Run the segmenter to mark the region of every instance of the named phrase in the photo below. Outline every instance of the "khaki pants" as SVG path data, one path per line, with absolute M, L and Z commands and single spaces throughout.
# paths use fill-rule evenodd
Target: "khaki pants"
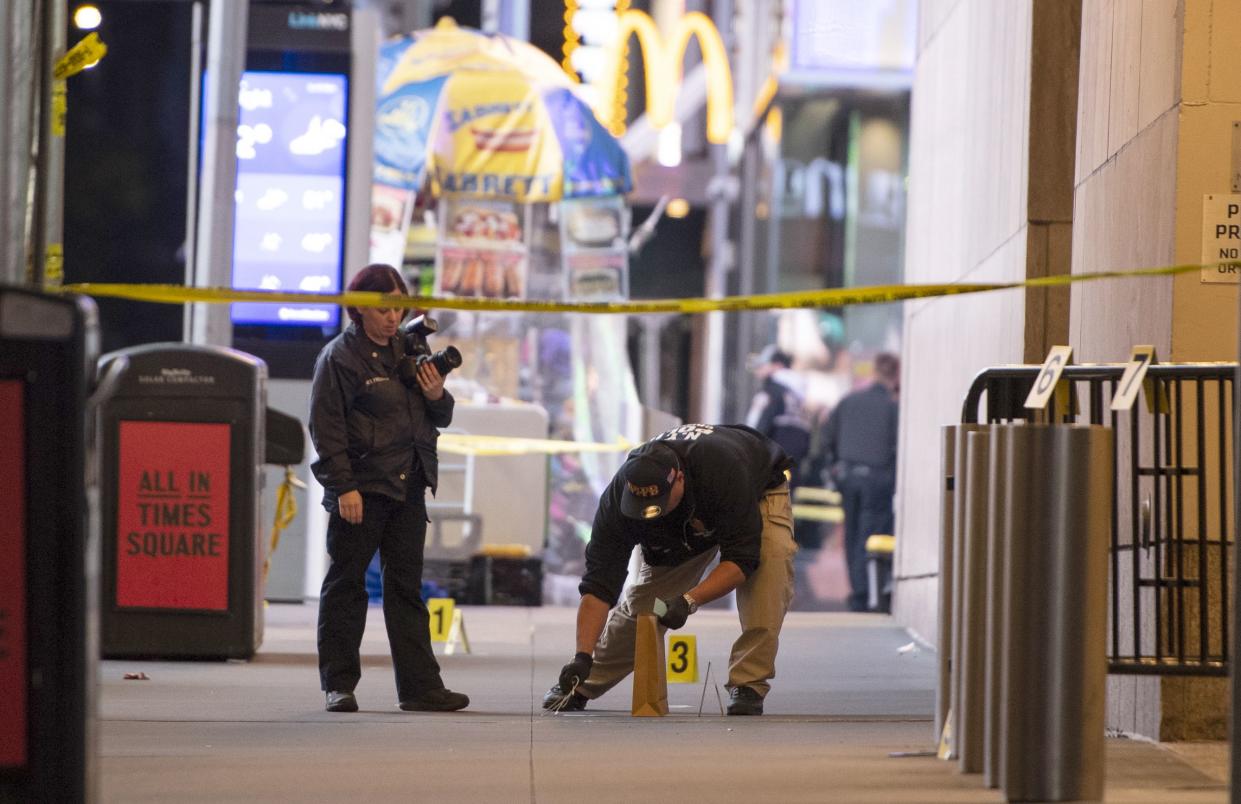
M 792 537 L 793 522 L 787 483 L 768 491 L 759 503 L 763 522 L 759 567 L 736 591 L 737 605 L 742 632 L 732 647 L 727 688 L 749 687 L 765 697 L 770 685 L 766 682 L 775 675 L 775 662 L 782 623 L 793 594 L 793 557 L 797 549 Z M 637 614 L 651 613 L 655 600 L 676 598 L 696 586 L 718 552 L 718 547 L 674 567 L 652 566 L 642 561 L 637 580 L 627 591 L 621 602 L 611 613 L 594 653 L 594 663 L 589 679 L 577 687 L 577 692 L 591 699 L 597 698 L 624 679 L 633 669 Z M 660 627 L 661 638 L 666 629 Z

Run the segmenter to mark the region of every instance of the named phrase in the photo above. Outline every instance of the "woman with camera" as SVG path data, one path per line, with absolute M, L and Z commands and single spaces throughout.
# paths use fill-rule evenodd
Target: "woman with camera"
M 319 670 L 328 712 L 353 712 L 359 708 L 353 691 L 360 677 L 359 651 L 367 614 L 366 568 L 378 548 L 381 561 L 384 615 L 394 667 L 400 709 L 412 711 L 454 711 L 468 706 L 468 696 L 445 689 L 430 642 L 428 611 L 420 593 L 427 520 L 424 489 L 437 489 L 437 428 L 450 424 L 455 400 L 444 388 L 444 378 L 431 359 L 418 361 L 402 383 L 400 365 L 405 356 L 398 336 L 404 308 L 346 308 L 351 325 L 323 348 L 316 361 L 311 396 L 310 433 L 318 457 L 311 467 L 324 489 L 323 504 L 330 514 L 326 545 L 331 560 L 321 591 L 318 627 Z M 400 273 L 390 265 L 370 264 L 349 282 L 348 290 L 409 294 Z

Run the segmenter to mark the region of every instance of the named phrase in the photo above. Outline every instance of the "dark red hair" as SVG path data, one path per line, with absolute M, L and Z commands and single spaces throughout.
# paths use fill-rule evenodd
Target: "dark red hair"
M 390 265 L 377 263 L 366 266 L 357 273 L 349 283 L 347 287 L 347 291 L 370 291 L 386 293 L 398 293 L 408 296 L 408 290 L 404 280 L 399 271 Z M 351 321 L 361 327 L 361 316 L 356 307 L 347 307 L 346 311 Z

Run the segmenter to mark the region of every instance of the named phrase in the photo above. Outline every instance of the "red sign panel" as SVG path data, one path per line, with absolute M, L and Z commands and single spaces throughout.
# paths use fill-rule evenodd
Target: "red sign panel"
M 221 423 L 121 421 L 119 445 L 116 602 L 119 607 L 223 611 L 228 609 L 228 590 L 230 425 Z
M 0 767 L 24 768 L 28 761 L 28 663 L 26 639 L 27 606 L 26 595 L 26 522 L 24 382 L 0 380 L 0 691 Z

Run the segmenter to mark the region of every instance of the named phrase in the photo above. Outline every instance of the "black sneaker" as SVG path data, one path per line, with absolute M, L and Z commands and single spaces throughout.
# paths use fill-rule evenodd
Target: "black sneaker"
M 580 711 L 584 710 L 589 699 L 579 693 L 574 692 L 566 698 L 565 693 L 558 684 L 548 690 L 543 698 L 542 709 L 553 709 L 558 712 L 571 711 Z
M 734 688 L 730 692 L 730 703 L 727 708 L 727 715 L 754 716 L 763 715 L 763 698 L 753 689 L 743 686 Z
M 328 691 L 326 694 L 326 699 L 325 710 L 331 712 L 357 712 L 359 707 L 355 695 L 351 692 Z
M 462 710 L 469 705 L 469 698 L 464 694 L 442 688 L 429 691 L 414 699 L 403 700 L 399 702 L 399 708 L 406 711 L 422 711 L 443 712 Z

